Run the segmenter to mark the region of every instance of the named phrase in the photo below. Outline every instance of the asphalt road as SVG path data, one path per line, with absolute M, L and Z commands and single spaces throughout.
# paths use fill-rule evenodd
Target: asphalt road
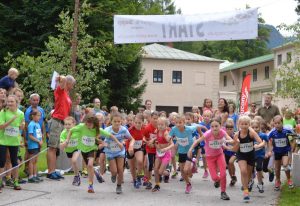
M 192 180 L 192 184 L 193 188 L 191 194 L 185 194 L 185 184 L 178 179 L 170 179 L 170 183 L 161 183 L 161 191 L 153 193 L 142 187 L 136 190 L 131 182 L 131 175 L 126 169 L 125 174 L 125 181 L 123 185 L 123 194 L 119 195 L 115 194 L 115 184 L 111 183 L 109 172 L 105 176 L 106 182 L 101 184 L 95 181 L 94 185 L 95 193 L 91 194 L 87 193 L 87 179 L 83 177 L 81 187 L 72 186 L 72 176 L 66 176 L 65 180 L 56 181 L 44 179 L 44 182 L 37 184 L 28 184 L 22 185 L 23 191 L 15 191 L 6 187 L 0 195 L 0 206 L 6 205 L 23 206 L 41 206 L 48 205 L 59 206 L 106 205 L 113 206 L 122 205 L 141 206 L 170 205 L 174 206 L 179 205 L 196 205 L 207 206 L 222 205 L 227 206 L 253 205 L 260 206 L 275 205 L 279 192 L 273 191 L 273 183 L 269 183 L 268 178 L 268 174 L 265 174 L 265 192 L 261 194 L 256 187 L 256 182 L 251 195 L 251 199 L 250 203 L 243 203 L 240 178 L 237 170 L 238 182 L 234 187 L 227 187 L 227 193 L 232 200 L 226 201 L 220 199 L 220 189 L 215 189 L 210 177 L 206 180 L 202 179 L 203 169 L 198 169 L 199 173 L 195 174 Z M 227 174 L 227 180 L 229 185 L 229 177 Z

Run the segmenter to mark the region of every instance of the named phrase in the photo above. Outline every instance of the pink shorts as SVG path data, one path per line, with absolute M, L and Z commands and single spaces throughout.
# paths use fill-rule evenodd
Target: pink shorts
M 156 154 L 156 158 L 160 159 L 162 163 L 162 164 L 167 165 L 170 161 L 172 157 L 172 153 L 169 149 L 168 151 L 163 154 L 162 154 L 157 151 Z

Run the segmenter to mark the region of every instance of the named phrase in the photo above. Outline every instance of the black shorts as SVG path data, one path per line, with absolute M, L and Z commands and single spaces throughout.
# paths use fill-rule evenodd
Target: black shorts
M 150 173 L 153 169 L 155 162 L 156 154 L 151 153 L 149 154 L 148 155 L 148 170 Z
M 66 154 L 68 158 L 72 158 L 74 153 L 79 151 L 77 150 L 73 150 L 75 151 L 68 153 L 70 152 L 66 152 Z
M 103 147 L 102 149 L 98 149 L 96 152 L 96 158 L 99 158 L 102 153 L 105 154 L 104 149 Z
M 88 159 L 91 158 L 95 158 L 95 151 L 93 150 L 91 151 L 86 153 L 82 152 L 81 153 L 84 160 L 86 164 L 87 166 L 88 164 Z
M 264 157 L 257 157 L 255 161 L 256 162 L 255 167 L 256 167 L 256 171 L 259 172 L 263 170 Z
M 288 156 L 288 152 L 284 153 L 274 153 L 275 160 L 282 160 L 283 155 L 284 156 Z
M 237 157 L 238 161 L 241 161 L 242 160 L 247 162 L 247 165 L 251 166 L 255 166 L 255 157 L 253 152 L 253 154 L 241 153 L 237 153 Z
M 37 148 L 33 149 L 28 149 L 28 153 L 31 155 L 35 155 L 39 153 L 40 152 L 40 148 Z
M 201 150 L 201 154 L 203 155 L 207 152 L 205 152 L 205 147 L 204 146 L 200 146 Z
M 143 152 L 142 148 L 138 148 L 140 149 L 134 149 L 134 154 L 132 156 L 130 155 L 128 151 L 126 151 L 126 155 L 127 159 L 133 159 L 134 157 L 134 155 L 136 152 L 141 151 Z
M 181 153 L 178 154 L 179 158 L 178 159 L 179 163 L 186 163 L 184 162 L 188 161 L 192 162 L 192 159 L 188 158 L 187 154 L 179 154 Z
M 231 157 L 236 156 L 236 154 L 228 155 L 229 154 L 224 154 L 226 163 L 227 166 L 229 163 L 230 158 L 231 160 Z

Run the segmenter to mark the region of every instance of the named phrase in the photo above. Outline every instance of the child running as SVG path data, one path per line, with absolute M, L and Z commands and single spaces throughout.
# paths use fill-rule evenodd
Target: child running
M 78 166 L 77 165 L 77 160 L 80 154 L 77 147 L 78 147 L 78 143 L 79 133 L 74 131 L 73 131 L 68 144 L 67 144 L 65 148 L 62 147 L 66 153 L 67 157 L 70 159 L 72 167 L 74 174 L 72 185 L 77 186 L 79 186 L 81 183 Z M 62 143 L 61 145 L 63 146 L 63 143 L 66 141 L 68 133 L 70 132 L 71 128 L 73 128 L 75 126 L 76 122 L 74 118 L 70 116 L 64 119 L 64 128 L 65 128 L 62 132 L 60 136 L 60 142 Z
M 125 127 L 121 125 L 122 121 L 122 116 L 119 112 L 115 112 L 111 114 L 111 123 L 113 124 L 104 130 L 114 135 L 117 140 L 118 141 L 116 141 L 111 138 L 105 138 L 105 147 L 104 151 L 109 162 L 109 166 L 111 174 L 111 180 L 114 184 L 117 180 L 116 194 L 121 194 L 122 192 L 122 188 L 121 184 L 123 183 L 124 164 L 125 154 L 125 149 L 123 146 L 123 141 L 127 139 L 131 140 L 130 141 L 128 152 L 131 156 L 134 154 L 133 147 L 135 141 L 134 140 L 129 132 L 126 127 Z
M 240 130 L 236 133 L 234 137 L 234 141 L 238 142 L 238 144 L 234 145 L 233 151 L 237 151 L 237 155 L 238 163 L 240 169 L 241 175 L 241 180 L 243 187 L 243 193 L 244 197 L 243 198 L 244 202 L 249 202 L 250 200 L 249 192 L 252 190 L 253 182 L 251 181 L 253 169 L 255 162 L 255 150 L 264 146 L 264 144 L 260 137 L 257 134 L 250 126 L 251 118 L 248 116 L 241 116 L 239 119 L 238 123 L 239 127 Z M 257 143 L 259 143 L 254 145 L 254 139 Z
M 70 142 L 73 133 L 78 133 L 78 148 L 81 152 L 84 161 L 87 166 L 88 172 L 88 193 L 94 193 L 93 184 L 94 174 L 94 170 L 93 166 L 94 166 L 95 151 L 97 150 L 97 146 L 96 141 L 100 141 L 99 136 L 101 135 L 112 138 L 122 149 L 123 145 L 123 144 L 118 141 L 114 136 L 100 128 L 99 122 L 95 115 L 91 113 L 90 113 L 85 116 L 85 118 L 84 123 L 82 123 L 70 129 L 67 138 L 62 145 L 64 149 Z
M 41 114 L 37 109 L 31 111 L 31 120 L 28 126 L 28 136 L 29 136 L 27 144 L 28 146 L 28 150 L 29 158 L 33 158 L 29 162 L 29 175 L 28 182 L 31 183 L 38 183 L 42 181 L 42 179 L 38 177 L 37 172 L 37 166 L 38 156 L 34 157 L 34 159 L 33 156 L 37 155 L 40 151 L 41 148 L 43 144 L 43 140 L 41 128 L 39 122 Z
M 131 135 L 134 139 L 135 141 L 133 147 L 134 151 L 134 155 L 130 155 L 128 151 L 130 145 L 130 141 L 126 141 L 126 143 L 127 157 L 129 162 L 130 170 L 132 177 L 134 186 L 137 190 L 141 185 L 141 178 L 136 176 L 138 175 L 136 174 L 141 174 L 143 170 L 143 166 L 144 154 L 142 146 L 143 146 L 143 140 L 144 134 L 143 127 L 144 119 L 142 114 L 138 114 L 134 117 L 133 122 L 133 126 L 129 127 L 129 131 Z
M 217 189 L 221 185 L 221 199 L 224 200 L 230 200 L 230 199 L 226 192 L 226 164 L 222 147 L 225 142 L 233 144 L 234 142 L 230 136 L 223 130 L 221 128 L 221 118 L 213 118 L 211 121 L 211 129 L 204 133 L 205 134 L 195 141 L 191 148 L 189 150 L 188 156 L 191 157 L 193 148 L 202 141 L 205 140 L 205 146 L 207 162 L 210 174 L 213 181 L 215 182 L 214 185 Z M 220 173 L 220 176 L 216 174 L 218 169 Z
M 153 187 L 152 192 L 155 192 L 160 190 L 160 178 L 163 174 L 171 159 L 172 155 L 171 150 L 174 145 L 173 140 L 172 142 L 170 136 L 169 138 L 168 120 L 164 117 L 159 117 L 157 125 L 158 129 L 155 146 L 156 146 L 156 151 L 155 170 L 154 168 L 155 174 L 155 180 L 156 184 L 154 188 Z
M 171 136 L 175 136 L 177 141 L 178 146 L 179 164 L 180 169 L 182 176 L 186 183 L 186 188 L 185 193 L 188 194 L 191 192 L 192 187 L 190 179 L 192 176 L 192 168 L 193 164 L 192 157 L 188 157 L 187 154 L 194 141 L 193 137 L 193 133 L 196 129 L 201 137 L 202 136 L 201 127 L 200 125 L 196 126 L 185 126 L 185 116 L 183 115 L 177 115 L 176 118 L 176 126 L 174 126 L 171 130 L 169 134 Z
M 285 171 L 288 182 L 288 186 L 292 189 L 294 187 L 293 183 L 291 179 L 290 171 L 291 169 L 289 165 L 288 166 L 289 160 L 288 154 L 291 150 L 291 148 L 287 134 L 293 133 L 290 130 L 283 128 L 283 120 L 282 116 L 278 115 L 273 118 L 274 129 L 270 132 L 269 136 L 268 134 L 269 140 L 269 149 L 268 156 L 271 156 L 273 150 L 275 161 L 275 191 L 279 191 L 281 186 L 280 174 L 281 170 L 281 165 L 283 165 L 284 171 Z
M 257 187 L 260 193 L 264 193 L 263 184 L 263 172 L 262 174 L 263 166 L 263 162 L 265 158 L 265 146 L 268 141 L 268 139 L 267 135 L 261 132 L 260 129 L 260 122 L 259 122 L 256 120 L 252 120 L 251 123 L 251 127 L 259 136 L 263 142 L 264 143 L 262 147 L 255 150 L 255 160 L 256 164 L 255 164 L 257 175 L 256 174 L 258 182 Z M 255 142 L 254 140 L 254 144 L 257 144 L 256 140 Z

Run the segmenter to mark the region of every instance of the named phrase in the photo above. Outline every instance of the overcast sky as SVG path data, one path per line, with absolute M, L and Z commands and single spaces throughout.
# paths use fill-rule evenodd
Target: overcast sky
M 258 12 L 261 13 L 263 19 L 269 24 L 276 26 L 280 25 L 281 23 L 292 24 L 296 22 L 298 17 L 295 11 L 294 11 L 298 3 L 294 0 L 174 0 L 177 8 L 181 8 L 182 14 L 201 14 L 218 12 L 227 11 L 232 11 L 236 9 L 244 9 L 246 6 L 246 4 L 253 8 L 255 7 L 259 7 Z M 287 35 L 287 32 L 281 31 L 282 34 Z

